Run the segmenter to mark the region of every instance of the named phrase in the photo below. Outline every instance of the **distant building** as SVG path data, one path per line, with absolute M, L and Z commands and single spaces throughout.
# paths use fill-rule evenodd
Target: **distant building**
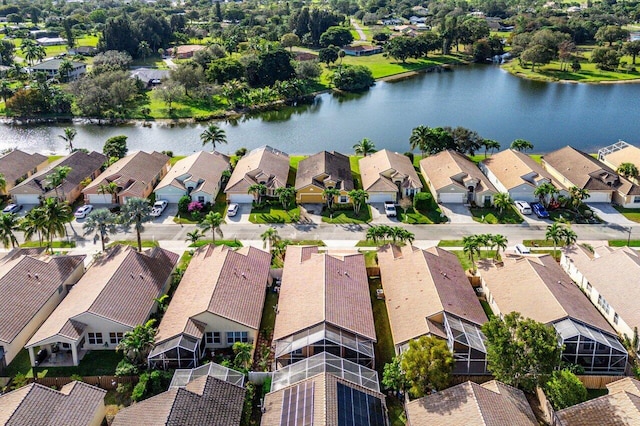
M 48 46 L 65 45 L 67 42 L 67 40 L 63 38 L 59 37 L 42 37 L 36 39 L 36 42 L 42 46 Z
M 342 48 L 346 55 L 353 56 L 367 56 L 382 53 L 384 49 L 380 46 L 360 45 L 349 45 Z
M 175 58 L 180 59 L 188 59 L 192 57 L 198 51 L 205 49 L 206 47 L 202 45 L 181 45 L 183 46 L 178 46 L 172 49 L 172 53 Z
M 64 60 L 62 59 L 49 59 L 28 68 L 29 72 L 33 73 L 36 72 L 44 72 L 47 76 L 47 78 L 56 78 L 59 74 L 59 70 L 60 66 Z M 68 77 L 69 80 L 75 80 L 79 78 L 86 73 L 86 64 L 79 62 L 72 62 L 72 70 L 69 72 Z
M 161 85 L 163 83 L 161 82 L 169 77 L 169 71 L 149 68 L 138 68 L 130 71 L 130 77 L 141 81 L 148 88 L 150 88 Z

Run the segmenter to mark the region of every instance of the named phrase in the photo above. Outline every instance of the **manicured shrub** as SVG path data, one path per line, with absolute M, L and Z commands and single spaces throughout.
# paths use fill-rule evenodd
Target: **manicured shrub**
M 433 202 L 433 198 L 430 192 L 420 192 L 414 196 L 414 206 L 417 210 L 422 211 L 429 210 L 432 206 Z

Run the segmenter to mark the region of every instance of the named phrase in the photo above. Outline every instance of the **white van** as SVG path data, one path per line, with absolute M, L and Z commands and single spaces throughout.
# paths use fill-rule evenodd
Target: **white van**
M 516 253 L 521 254 L 531 254 L 531 253 L 530 249 L 522 244 L 517 244 L 516 243 L 515 248 Z
M 522 201 L 515 201 L 514 203 L 517 208 L 521 214 L 527 215 L 531 215 L 532 211 L 531 207 L 528 202 Z

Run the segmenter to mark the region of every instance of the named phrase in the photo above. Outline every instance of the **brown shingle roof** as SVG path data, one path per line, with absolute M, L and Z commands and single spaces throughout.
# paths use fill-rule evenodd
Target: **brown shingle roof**
M 99 186 L 111 182 L 116 182 L 123 193 L 126 192 L 126 196 L 131 197 L 140 197 L 144 196 L 145 188 L 159 174 L 169 161 L 169 157 L 164 154 L 157 152 L 148 153 L 140 151 L 128 155 L 110 166 L 102 173 L 89 185 L 84 189 L 83 193 L 97 194 Z
M 450 185 L 458 186 L 466 191 L 468 186 L 464 183 L 469 179 L 473 179 L 479 181 L 477 186 L 475 192 L 480 193 L 486 191 L 491 191 L 496 192 L 495 188 L 475 164 L 464 155 L 454 151 L 447 150 L 434 155 L 426 157 L 420 161 L 421 168 L 427 176 L 426 177 L 437 191 Z
M 395 254 L 389 245 L 379 248 L 378 257 L 381 277 L 394 344 L 399 345 L 423 335 L 433 333 L 439 336 L 437 325 L 430 323 L 427 318 L 440 313 L 446 312 L 481 326 L 487 318 L 466 276 L 455 255 L 436 247 L 425 250 L 421 250 L 411 246 L 404 246 Z
M 12 426 L 40 425 L 45 426 L 65 425 L 72 426 L 90 426 L 98 413 L 104 414 L 104 399 L 106 391 L 82 382 L 74 381 L 62 387 L 59 391 L 37 384 L 30 384 L 16 390 L 0 396 L 0 425 Z
M 139 254 L 133 247 L 119 245 L 112 248 L 100 259 L 95 261 L 82 278 L 72 289 L 67 296 L 29 341 L 26 346 L 31 346 L 47 338 L 62 334 L 75 339 L 81 334 L 82 324 L 74 323 L 74 318 L 84 313 L 90 313 L 132 327 L 145 322 L 155 303 L 153 299 L 160 295 L 164 285 L 169 278 L 179 258 L 177 254 L 157 248 Z
M 246 389 L 207 375 L 194 380 L 184 388 L 172 389 L 123 409 L 115 417 L 112 426 L 162 426 L 229 426 L 240 425 L 245 393 Z
M 285 153 L 269 146 L 265 146 L 253 150 L 239 160 L 226 186 L 225 193 L 237 193 L 246 194 L 250 186 L 262 182 L 266 182 L 267 187 L 274 189 L 286 186 L 289 172 L 289 156 Z
M 607 322 L 550 255 L 504 258 L 504 266 L 497 267 L 488 262 L 481 262 L 479 270 L 482 278 L 501 312 L 505 314 L 515 311 L 521 313 L 523 317 L 527 317 L 546 324 L 553 323 L 565 318 L 569 317 L 611 334 L 616 334 Z
M 360 159 L 359 164 L 361 175 L 363 189 L 366 191 L 376 191 L 380 192 L 391 191 L 397 191 L 398 188 L 392 179 L 402 179 L 402 188 L 422 188 L 422 184 L 409 158 L 403 155 L 384 149 L 375 153 Z
M 335 188 L 340 190 L 349 191 L 354 188 L 349 158 L 342 154 L 335 152 L 322 151 L 299 162 L 298 167 L 295 184 L 296 191 L 310 185 L 314 185 L 325 190 L 324 180 L 329 180 L 335 182 Z
M 523 392 L 515 388 L 496 381 L 491 381 L 480 385 L 470 381 L 452 387 L 436 393 L 407 403 L 406 409 L 409 426 L 429 426 L 433 425 L 444 426 L 497 426 L 514 425 L 523 426 L 528 425 L 537 426 L 538 424 Z
M 533 174 L 533 180 L 537 182 L 542 179 L 548 179 L 557 189 L 564 189 L 563 185 L 555 179 L 529 156 L 521 152 L 511 149 L 507 149 L 496 154 L 482 161 L 482 162 L 493 174 L 508 191 L 519 186 L 525 184 L 535 187 L 535 183 L 525 179 L 521 178 L 526 175 Z
M 0 157 L 0 171 L 4 176 L 7 183 L 11 184 L 15 184 L 16 180 L 27 174 L 35 169 L 40 165 L 47 162 L 47 157 L 38 153 L 29 154 L 16 149 Z
M 156 341 L 161 342 L 182 333 L 195 333 L 191 318 L 206 311 L 257 330 L 260 325 L 271 261 L 271 254 L 252 247 L 242 248 L 235 251 L 226 246 L 218 246 L 206 245 L 196 251 L 167 310 L 159 327 Z
M 47 175 L 51 174 L 54 169 L 59 166 L 64 166 L 72 168 L 64 182 L 58 189 L 60 197 L 63 192 L 67 194 L 78 186 L 85 179 L 92 176 L 96 171 L 100 169 L 106 160 L 104 155 L 95 151 L 87 154 L 82 151 L 76 151 L 74 153 L 50 163 L 48 167 L 33 175 L 26 180 L 10 190 L 11 194 L 40 194 L 45 197 L 50 197 L 55 196 L 55 188 L 47 189 Z
M 636 165 L 636 167 L 640 168 L 640 148 L 633 145 L 629 145 L 624 148 L 610 153 L 604 156 L 604 160 L 611 164 L 615 168 L 619 167 L 623 163 L 631 163 Z
M 0 263 L 0 307 L 0 341 L 12 342 L 15 338 L 49 300 L 77 269 L 83 267 L 84 255 L 70 256 L 57 256 L 53 257 L 20 255 L 21 250 L 15 250 Z
M 376 337 L 364 257 L 361 253 L 341 257 L 318 253 L 318 247 L 288 246 L 286 255 L 278 306 L 279 313 L 276 318 L 273 340 L 278 340 L 318 324 L 326 322 L 343 329 L 375 341 Z
M 215 197 L 214 192 L 221 180 L 223 171 L 230 168 L 230 162 L 229 157 L 216 151 L 212 152 L 200 151 L 177 162 L 155 188 L 155 192 L 167 186 L 174 186 L 187 192 L 184 182 L 188 180 L 198 183 L 193 192 L 201 191 Z M 186 175 L 186 178 L 177 179 Z

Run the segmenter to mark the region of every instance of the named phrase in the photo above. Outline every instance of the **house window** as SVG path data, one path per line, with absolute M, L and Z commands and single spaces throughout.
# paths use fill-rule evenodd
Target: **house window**
M 110 339 L 110 343 L 113 344 L 118 344 L 123 338 L 123 333 L 121 332 L 111 332 L 109 333 Z
M 587 283 L 586 287 L 586 291 L 587 295 L 590 295 L 591 294 L 592 286 L 590 283 Z
M 598 300 L 598 305 L 608 314 L 610 310 L 610 307 L 606 300 L 601 296 L 603 295 L 599 295 Z
M 619 316 L 616 312 L 614 315 L 613 321 L 615 325 L 616 324 L 617 325 L 619 320 Z
M 339 199 L 339 203 L 342 203 L 343 204 L 348 202 L 348 196 L 340 196 Z
M 88 333 L 88 336 L 89 344 L 94 345 L 99 345 L 103 343 L 102 333 Z
M 63 286 L 61 284 L 58 288 L 58 294 L 61 294 L 63 290 Z
M 198 196 L 198 202 L 205 204 L 203 203 L 205 203 L 205 197 L 203 196 Z
M 246 332 L 228 332 L 226 333 L 227 337 L 227 342 L 228 344 L 232 344 L 237 342 L 241 342 L 245 343 L 248 342 L 248 333 Z
M 209 332 L 205 333 L 205 338 L 206 344 L 220 344 L 221 342 L 221 333 L 219 332 Z
M 491 197 L 490 195 L 486 195 L 485 194 L 484 199 L 483 203 L 486 205 L 487 204 L 491 204 Z
M 640 203 L 640 196 L 634 196 L 633 203 Z

